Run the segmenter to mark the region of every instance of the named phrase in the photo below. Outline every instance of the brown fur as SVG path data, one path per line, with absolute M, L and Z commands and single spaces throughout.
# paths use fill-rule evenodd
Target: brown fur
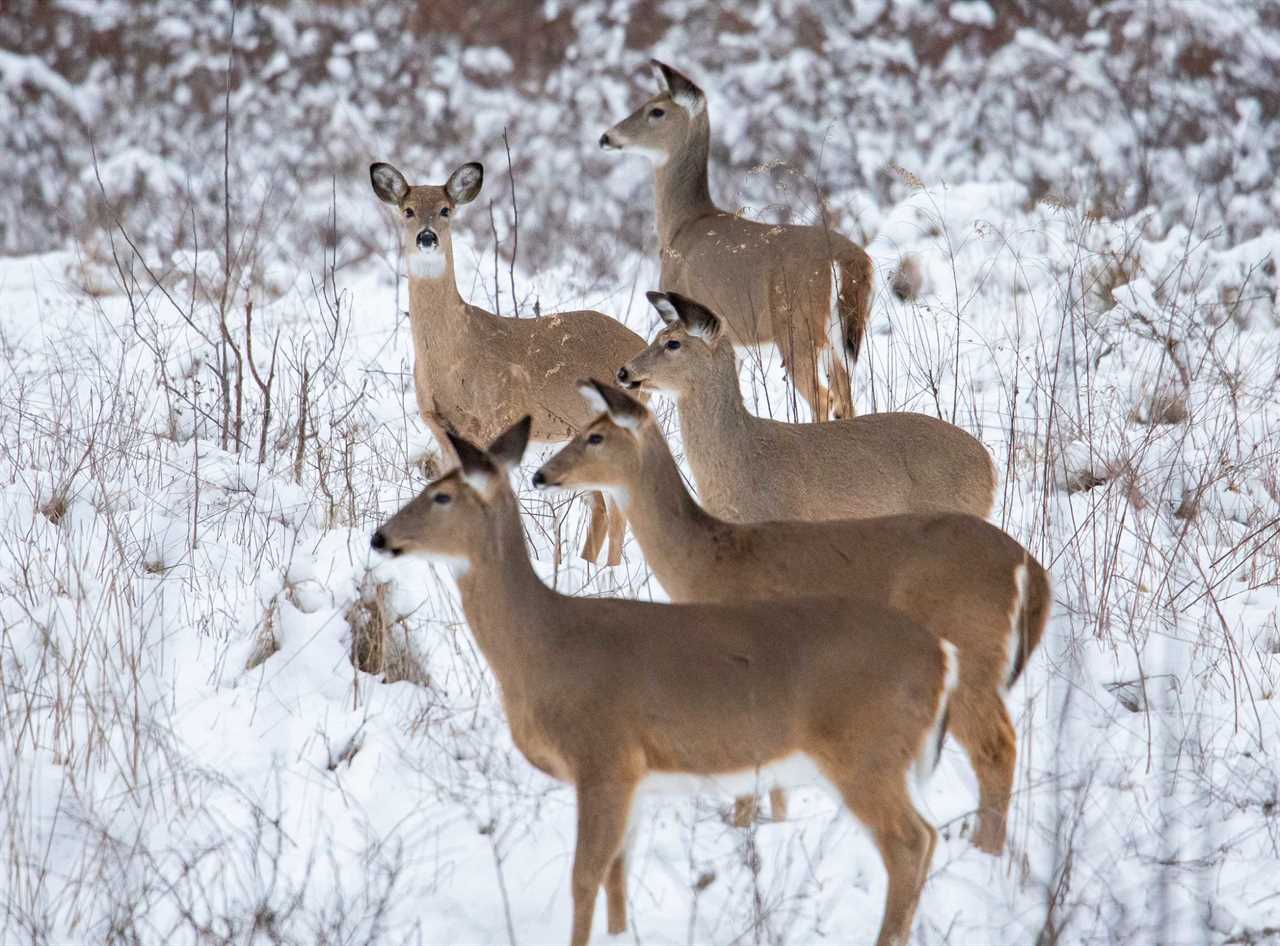
M 970 756 L 980 784 L 980 820 L 973 842 L 995 853 L 1003 849 L 1016 752 L 1015 732 L 1001 695 L 1040 641 L 1050 606 L 1048 575 L 1034 557 L 1000 529 L 977 517 L 957 514 L 913 514 L 854 520 L 736 524 L 710 516 L 690 495 L 661 432 L 644 407 L 613 388 L 608 410 L 540 469 L 540 482 L 568 487 L 591 485 L 625 497 L 624 510 L 651 568 L 673 601 L 736 601 L 816 594 L 837 594 L 896 608 L 960 650 L 960 681 L 951 704 L 951 730 Z M 1026 568 L 1025 596 L 1019 592 L 1017 568 Z
M 415 391 L 420 414 L 447 453 L 446 430 L 486 442 L 527 413 L 533 417 L 532 439 L 541 442 L 564 442 L 590 418 L 573 386 L 584 373 L 612 373 L 622 361 L 644 347 L 643 339 L 619 322 L 602 313 L 588 310 L 559 313 L 533 318 L 503 318 L 464 301 L 458 292 L 454 272 L 450 222 L 459 204 L 446 185 L 407 186 L 401 194 L 381 192 L 375 179 L 375 193 L 399 211 L 406 259 L 416 260 L 418 234 L 426 227 L 436 234 L 444 261 L 440 275 L 430 279 L 409 274 L 410 318 L 414 350 Z M 594 561 L 608 532 L 610 566 L 621 560 L 621 517 L 596 498 L 583 557 Z
M 896 612 L 873 605 L 852 609 L 830 599 L 724 604 L 667 605 L 617 599 L 565 597 L 540 582 L 524 547 L 517 502 L 505 477 L 524 449 L 517 429 L 484 452 L 462 441 L 457 444 L 463 468 L 435 481 L 380 528 L 372 545 L 388 552 L 446 556 L 468 563 L 458 583 L 467 620 L 500 685 L 502 703 L 516 744 L 533 765 L 577 788 L 578 829 L 573 871 L 573 944 L 587 944 L 598 888 L 606 884 L 610 931 L 623 929 L 623 842 L 636 788 L 651 773 L 713 774 L 748 770 L 801 752 L 813 761 L 872 833 L 889 874 L 889 889 L 878 944 L 905 943 L 936 837 L 910 801 L 907 780 L 946 711 L 947 656 L 935 637 Z
M 775 342 L 789 376 L 817 419 L 854 416 L 849 374 L 841 353 L 828 352 L 828 325 L 835 306 L 849 359 L 856 361 L 869 317 L 872 263 L 863 249 L 825 225 L 776 225 L 753 221 L 718 208 L 711 199 L 708 185 L 709 117 L 702 91 L 674 70 L 655 62 L 667 86 L 601 137 L 604 148 L 634 149 L 666 155 L 662 163 L 655 163 L 655 191 L 662 288 L 702 300 L 724 316 L 733 344 L 744 347 Z M 819 367 L 825 352 L 831 391 L 821 383 Z M 832 300 L 834 272 L 837 298 Z
M 743 402 L 733 348 L 721 336 L 718 317 L 703 306 L 675 294 L 649 294 L 668 324 L 647 348 L 628 362 L 618 374 L 630 387 L 664 391 L 676 397 L 685 450 L 703 505 L 715 515 L 736 521 L 854 518 L 914 512 L 960 512 L 988 516 L 994 503 L 996 484 L 994 464 L 982 443 L 958 427 L 925 414 L 905 412 L 876 413 L 840 421 L 799 424 L 752 416 Z M 673 351 L 666 346 L 674 340 L 680 347 Z

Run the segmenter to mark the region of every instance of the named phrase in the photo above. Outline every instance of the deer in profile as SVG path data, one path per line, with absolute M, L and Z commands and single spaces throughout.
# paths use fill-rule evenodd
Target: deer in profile
M 815 420 L 853 417 L 854 409 L 845 357 L 856 362 L 869 316 L 873 264 L 864 250 L 826 225 L 779 225 L 757 222 L 716 207 L 708 186 L 709 116 L 704 91 L 678 71 L 653 59 L 663 88 L 626 118 L 602 134 L 599 143 L 603 149 L 642 154 L 653 163 L 662 288 L 693 296 L 726 315 L 728 332 L 736 346 L 745 347 L 774 342 L 797 392 L 809 405 Z M 832 334 L 840 336 L 842 350 L 834 350 L 829 341 Z M 819 375 L 823 367 L 831 388 L 825 387 Z
M 599 416 L 533 475 L 538 488 L 592 488 L 610 492 L 621 505 L 651 569 L 673 602 L 740 601 L 812 595 L 846 596 L 853 611 L 870 602 L 898 610 L 959 650 L 959 682 L 950 704 L 950 731 L 965 749 L 977 776 L 980 797 L 974 845 L 996 855 L 1003 849 L 1016 760 L 1016 734 L 1003 698 L 1041 640 L 1051 605 L 1049 578 L 1040 563 L 1016 541 L 983 518 L 957 513 L 910 514 L 861 519 L 733 523 L 707 513 L 691 495 L 656 421 L 641 403 L 614 387 L 592 380 L 580 388 Z M 752 798 L 742 798 L 737 806 L 741 821 L 751 815 Z M 786 798 L 775 791 L 772 798 L 775 820 L 786 815 L 776 809 Z
M 626 930 L 625 839 L 636 796 L 676 773 L 726 785 L 777 780 L 815 779 L 830 788 L 870 830 L 888 873 L 887 898 L 877 944 L 906 943 L 937 835 L 914 806 L 910 787 L 935 765 L 956 671 L 954 649 L 891 608 L 847 608 L 840 601 L 818 598 L 726 604 L 673 604 L 564 596 L 542 583 L 529 560 L 508 472 L 520 462 L 530 430 L 527 417 L 484 449 L 449 433 L 461 466 L 429 485 L 376 531 L 371 547 L 390 555 L 415 554 L 447 561 L 455 575 L 466 620 L 500 687 L 501 701 L 516 746 L 536 768 L 575 787 L 577 802 L 577 833 L 571 884 L 573 908 L 571 944 L 587 944 L 598 890 L 604 885 L 610 934 Z
M 630 390 L 656 390 L 675 396 L 685 451 L 702 504 L 716 516 L 741 522 L 792 519 L 860 518 L 911 512 L 964 512 L 985 518 L 993 507 L 996 485 L 994 464 L 982 443 L 958 427 L 919 412 L 884 412 L 831 422 L 789 423 L 753 416 L 743 401 L 733 346 L 725 336 L 720 319 L 706 307 L 677 293 L 649 292 L 648 298 L 666 324 L 649 346 L 616 371 L 617 381 Z
M 483 166 L 473 162 L 458 166 L 443 185 L 411 185 L 396 167 L 380 162 L 370 166 L 374 195 L 397 210 L 408 273 L 415 390 L 419 412 L 443 451 L 448 452 L 447 431 L 478 439 L 490 439 L 527 412 L 533 417 L 532 439 L 541 442 L 563 443 L 588 417 L 574 386 L 577 378 L 589 371 L 610 371 L 645 345 L 641 338 L 621 323 L 600 312 L 585 310 L 522 318 L 503 318 L 464 301 L 457 289 L 451 233 L 453 214 L 478 196 L 483 183 Z M 624 519 L 598 493 L 591 495 L 591 519 L 581 557 L 595 561 L 608 534 L 608 565 L 620 563 Z

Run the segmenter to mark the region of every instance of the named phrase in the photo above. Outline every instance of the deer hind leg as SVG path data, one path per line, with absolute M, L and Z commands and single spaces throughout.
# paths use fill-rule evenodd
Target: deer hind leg
M 776 786 L 769 791 L 770 805 L 770 816 L 773 821 L 780 822 L 786 820 L 788 810 L 787 795 L 785 790 Z
M 982 851 L 998 855 L 1003 851 L 1007 828 L 1007 819 L 1016 767 L 1016 734 L 1006 706 L 997 691 L 993 688 L 978 699 L 971 698 L 960 701 L 952 715 L 952 732 L 968 754 L 979 784 L 978 824 L 971 842 Z
M 856 410 L 853 403 L 850 374 L 838 349 L 834 346 L 828 345 L 824 355 L 831 402 L 832 419 L 848 419 L 856 416 Z
M 586 538 L 581 553 L 581 558 L 590 562 L 595 562 L 598 558 L 606 535 L 608 524 L 608 515 L 603 495 L 599 491 L 594 491 L 589 494 L 589 501 L 591 505 L 589 523 Z
M 626 522 L 625 516 L 620 505 L 613 498 L 606 498 L 605 502 L 608 513 L 608 543 L 607 564 L 612 567 L 621 564 L 622 558 L 622 547 L 625 534 Z
M 621 863 L 635 782 L 605 781 L 579 783 L 577 793 L 578 819 L 576 846 L 572 875 L 573 919 L 571 938 L 571 946 L 587 946 L 598 891 L 609 873 L 607 893 L 611 919 L 618 919 L 614 914 L 614 885 L 625 881 L 625 865 L 615 868 L 622 877 L 614 879 L 615 865 Z M 621 898 L 625 903 L 625 890 L 621 890 Z
M 907 792 L 905 771 L 896 781 L 886 772 L 882 782 L 852 777 L 850 773 L 828 771 L 850 810 L 871 831 L 888 875 L 886 903 L 876 946 L 905 946 L 909 939 L 912 923 L 936 843 L 937 832 L 916 810 Z
M 606 873 L 604 885 L 606 893 L 607 913 L 607 927 L 609 935 L 617 935 L 625 932 L 627 924 L 626 889 L 626 855 L 625 844 L 623 849 L 615 856 Z
M 810 407 L 814 421 L 824 421 L 828 419 L 831 407 L 830 393 L 820 380 L 818 368 L 819 360 L 817 345 L 811 339 L 795 337 L 779 344 L 783 349 L 783 366 L 797 393 Z

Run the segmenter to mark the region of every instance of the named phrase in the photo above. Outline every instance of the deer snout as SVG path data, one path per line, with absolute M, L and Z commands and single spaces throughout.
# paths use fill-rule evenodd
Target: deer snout
M 370 541 L 370 546 L 373 550 L 386 553 L 394 557 L 399 556 L 402 550 L 397 548 L 390 547 L 383 531 L 380 529 L 375 532 Z
M 641 381 L 635 378 L 629 369 L 624 365 L 618 369 L 616 377 L 620 385 L 625 388 L 633 390 L 641 386 Z
M 416 238 L 416 243 L 420 250 L 433 250 L 439 247 L 439 239 L 436 233 L 432 230 L 428 228 L 420 231 Z
M 562 485 L 561 481 L 550 478 L 546 473 L 544 467 L 536 471 L 532 477 L 532 484 L 536 489 L 540 490 L 554 489 Z
M 610 132 L 606 131 L 601 136 L 599 140 L 599 145 L 602 150 L 613 150 L 618 148 L 619 146 L 610 136 Z

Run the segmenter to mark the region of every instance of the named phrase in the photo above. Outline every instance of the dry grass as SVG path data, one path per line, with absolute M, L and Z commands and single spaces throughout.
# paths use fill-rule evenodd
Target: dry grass
M 376 582 L 367 577 L 357 598 L 346 610 L 345 617 L 350 630 L 350 651 L 352 664 L 363 672 L 380 676 L 387 683 L 407 681 L 427 688 L 432 684 L 420 658 L 412 643 L 411 628 L 389 605 L 391 582 Z

